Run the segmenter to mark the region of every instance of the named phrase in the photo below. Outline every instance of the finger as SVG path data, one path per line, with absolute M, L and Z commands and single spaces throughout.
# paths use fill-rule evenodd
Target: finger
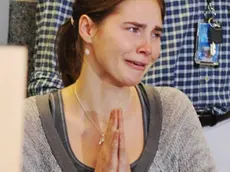
M 111 137 L 109 138 L 111 138 L 109 142 L 110 146 L 112 144 L 114 135 L 118 135 L 117 134 L 118 129 L 117 131 L 118 127 L 118 111 L 115 109 L 113 113 L 115 114 L 113 114 L 114 118 L 111 128 L 111 131 L 110 129 L 109 133 Z M 117 142 L 119 138 L 118 136 L 117 140 Z
M 117 169 L 118 165 L 118 152 L 119 136 L 119 132 L 120 131 L 116 130 L 113 135 L 113 139 L 112 141 L 111 148 L 110 152 L 111 152 L 110 156 L 111 160 L 110 168 Z
M 117 129 L 118 122 L 117 117 L 117 111 L 115 110 L 114 109 L 111 113 L 110 118 L 111 116 L 109 123 L 107 127 L 107 129 L 105 133 L 105 143 L 104 141 L 103 145 L 108 147 L 110 149 L 111 146 L 113 141 L 113 137 L 114 133 Z
M 117 118 L 116 111 L 115 109 L 111 111 L 110 116 L 106 129 L 105 134 L 108 135 L 106 136 L 111 135 L 111 131 L 114 130 L 115 126 L 114 128 L 114 124 L 116 127 L 117 123 L 117 119 L 115 118 Z
M 121 152 L 124 148 L 125 150 L 125 144 L 124 129 L 123 114 L 122 110 L 120 109 L 119 108 L 118 115 L 118 128 L 120 132 L 119 143 L 119 148 Z
M 116 117 L 116 113 L 115 109 L 111 111 L 109 119 L 106 130 L 106 132 L 110 131 L 113 125 L 114 121 Z
M 111 131 L 114 132 L 118 129 L 118 111 L 119 110 L 115 109 L 113 115 L 114 116 L 113 119 L 114 119 L 111 127 Z
M 118 164 L 119 172 L 127 172 L 127 169 L 130 169 L 130 167 L 127 154 L 125 143 L 124 128 L 123 114 L 122 110 L 119 110 L 118 115 L 118 121 L 120 122 L 118 122 L 120 134 L 119 137 L 118 154 Z
M 118 129 L 122 132 L 124 132 L 124 124 L 123 117 L 123 113 L 122 109 L 118 109 L 118 113 L 117 111 L 118 115 L 117 113 L 118 119 Z
M 118 148 L 118 166 L 119 172 L 127 172 L 128 170 L 129 168 L 130 170 L 130 165 L 128 159 L 127 152 L 124 145 L 125 145 L 124 137 L 124 133 L 123 135 L 120 133 Z
M 110 115 L 111 119 L 108 125 L 107 130 L 105 134 L 105 141 L 103 144 L 101 149 L 104 150 L 101 152 L 104 152 L 103 155 L 108 158 L 105 158 L 109 161 L 103 162 L 107 164 L 106 165 L 107 170 L 105 171 L 110 171 L 117 172 L 118 164 L 118 146 L 119 136 L 119 132 L 117 129 L 118 122 L 117 119 L 117 111 L 115 110 L 113 110 Z M 111 170 L 108 170 L 109 169 Z

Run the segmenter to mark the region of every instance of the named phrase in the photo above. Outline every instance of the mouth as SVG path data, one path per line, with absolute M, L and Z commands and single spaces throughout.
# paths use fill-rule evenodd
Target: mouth
M 126 64 L 130 67 L 136 70 L 143 71 L 145 70 L 147 65 L 149 64 L 147 63 L 141 62 L 130 60 L 125 60 Z

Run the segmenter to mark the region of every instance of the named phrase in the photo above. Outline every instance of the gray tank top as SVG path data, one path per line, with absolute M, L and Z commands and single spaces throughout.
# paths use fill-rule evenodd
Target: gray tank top
M 95 170 L 94 169 L 80 162 L 73 152 L 72 148 L 71 148 L 67 132 L 65 117 L 64 113 L 63 102 L 61 92 L 59 89 L 58 91 L 54 92 L 49 95 L 49 100 L 50 108 L 53 120 L 54 120 L 55 127 L 57 131 L 65 149 L 70 158 L 77 170 L 77 171 L 82 172 L 92 172 Z M 147 134 L 148 134 L 149 112 L 148 108 L 146 108 L 146 101 L 143 97 L 143 90 L 138 86 L 136 86 L 137 91 L 139 96 L 142 108 L 144 135 L 144 145 L 146 144 Z M 139 158 L 134 162 L 130 164 L 131 170 L 132 172 L 134 171 L 136 166 L 141 158 L 145 153 L 145 151 L 143 151 Z

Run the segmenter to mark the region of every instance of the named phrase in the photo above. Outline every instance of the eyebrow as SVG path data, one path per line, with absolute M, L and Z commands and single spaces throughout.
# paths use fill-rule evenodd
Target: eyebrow
M 124 22 L 124 24 L 131 24 L 137 27 L 144 28 L 148 27 L 147 26 L 146 24 L 142 24 L 137 22 Z M 157 25 L 154 27 L 155 32 L 156 31 L 163 32 L 163 28 Z

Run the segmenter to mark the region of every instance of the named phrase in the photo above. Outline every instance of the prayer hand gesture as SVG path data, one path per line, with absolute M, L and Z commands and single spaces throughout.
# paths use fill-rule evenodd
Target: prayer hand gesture
M 97 159 L 97 163 L 96 165 L 95 172 L 131 172 L 125 145 L 124 129 L 123 118 L 122 110 L 118 109 L 116 109 L 111 112 L 106 132 L 105 133 L 105 140 L 102 146 Z

